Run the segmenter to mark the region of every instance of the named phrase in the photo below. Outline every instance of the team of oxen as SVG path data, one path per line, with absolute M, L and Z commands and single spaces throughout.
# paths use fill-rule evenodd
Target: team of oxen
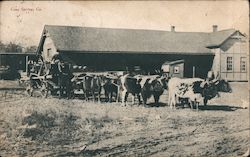
M 232 90 L 228 82 L 224 80 L 212 79 L 190 78 L 168 78 L 163 76 L 157 75 L 132 75 L 128 74 L 118 75 L 86 73 L 81 73 L 83 74 L 76 75 L 71 79 L 72 85 L 72 89 L 75 91 L 79 91 L 81 90 L 85 100 L 89 101 L 91 97 L 93 101 L 98 100 L 98 102 L 101 102 L 101 95 L 103 90 L 104 92 L 106 102 L 121 102 L 122 105 L 126 105 L 128 103 L 127 101 L 128 95 L 132 95 L 132 104 L 135 104 L 136 98 L 139 104 L 147 105 L 147 101 L 150 97 L 154 97 L 155 105 L 159 105 L 159 101 L 160 97 L 166 89 L 168 92 L 168 104 L 171 108 L 175 108 L 177 104 L 188 104 L 192 109 L 194 105 L 198 109 L 199 104 L 207 105 L 207 101 L 217 96 L 219 96 L 219 92 L 231 92 Z

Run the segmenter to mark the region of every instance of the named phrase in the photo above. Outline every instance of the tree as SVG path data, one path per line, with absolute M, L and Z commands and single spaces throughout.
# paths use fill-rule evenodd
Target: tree
M 6 49 L 6 45 L 0 41 L 0 52 L 6 52 L 5 49 Z
M 26 52 L 29 53 L 35 53 L 37 50 L 37 46 L 33 46 L 35 45 L 31 46 L 30 46 L 26 48 Z
M 4 43 L 0 41 L 0 52 L 9 53 L 7 52 L 23 53 L 35 53 L 37 49 L 37 46 L 34 45 L 25 47 L 21 46 L 21 44 L 18 44 L 11 42 L 7 44 L 4 44 Z
M 22 50 L 22 46 L 19 45 L 11 42 L 5 46 L 7 47 L 5 48 L 6 52 L 20 52 L 21 54 Z

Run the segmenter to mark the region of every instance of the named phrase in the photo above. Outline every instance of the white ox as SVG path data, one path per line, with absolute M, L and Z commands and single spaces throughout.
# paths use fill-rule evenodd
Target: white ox
M 204 105 L 206 105 L 207 99 L 211 99 L 215 95 L 217 94 L 217 91 L 213 90 L 216 88 L 212 88 L 210 87 L 214 85 L 209 86 L 204 86 L 208 83 L 204 80 L 199 78 L 189 78 L 185 79 L 175 78 L 171 78 L 168 83 L 168 87 L 169 93 L 168 102 L 171 108 L 176 106 L 176 105 L 180 99 L 187 99 L 191 106 L 191 109 L 193 105 L 198 105 L 196 106 L 197 110 L 198 108 L 199 103 L 204 102 Z M 208 97 L 206 97 L 206 94 L 208 94 Z M 205 100 L 204 98 L 205 96 Z

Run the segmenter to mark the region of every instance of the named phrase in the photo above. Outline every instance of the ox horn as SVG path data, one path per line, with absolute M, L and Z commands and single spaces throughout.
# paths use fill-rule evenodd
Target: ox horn
M 215 84 L 216 86 L 219 82 L 219 80 L 215 78 L 215 80 L 214 78 L 211 82 Z
M 155 80 L 153 78 L 149 78 L 148 84 L 149 82 L 150 84 Z
M 200 87 L 203 88 L 204 88 L 207 83 L 207 81 L 203 81 L 202 83 L 201 81 Z

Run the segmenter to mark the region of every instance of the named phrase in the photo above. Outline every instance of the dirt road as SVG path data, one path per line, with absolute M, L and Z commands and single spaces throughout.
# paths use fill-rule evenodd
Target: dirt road
M 0 91 L 0 156 L 228 156 L 239 156 L 245 153 L 249 147 L 249 133 L 250 129 L 249 124 L 249 109 L 243 109 L 242 104 L 248 100 L 248 91 L 246 87 L 246 83 L 239 84 L 232 84 L 233 88 L 233 93 L 222 93 L 221 97 L 210 101 L 207 107 L 201 106 L 198 112 L 188 108 L 170 109 L 166 104 L 166 94 L 161 97 L 162 106 L 158 107 L 151 106 L 145 107 L 136 105 L 123 107 L 119 104 L 113 103 L 87 103 L 79 99 L 68 100 L 53 98 L 44 99 L 27 97 L 20 91 Z

